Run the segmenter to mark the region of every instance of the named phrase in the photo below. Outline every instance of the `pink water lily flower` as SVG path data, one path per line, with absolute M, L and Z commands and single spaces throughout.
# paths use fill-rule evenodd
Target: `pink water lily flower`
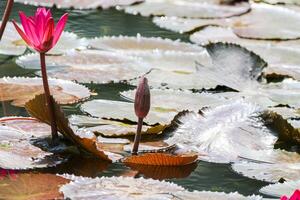
M 68 17 L 67 13 L 62 16 L 58 22 L 56 27 L 50 9 L 42 8 L 38 8 L 34 16 L 27 17 L 23 12 L 19 12 L 19 14 L 23 28 L 23 30 L 19 27 L 15 21 L 13 21 L 15 27 L 18 32 L 26 43 L 37 51 L 41 53 L 46 53 L 55 46 L 59 39 L 63 31 L 67 21 Z
M 287 196 L 284 196 L 279 199 L 281 200 L 300 200 L 300 190 L 297 189 L 289 199 Z
M 42 74 L 43 83 L 45 96 L 47 101 L 46 106 L 48 110 L 51 122 L 51 128 L 53 144 L 56 144 L 58 140 L 57 125 L 54 106 L 54 103 L 51 97 L 46 68 L 46 53 L 55 46 L 59 39 L 62 33 L 67 21 L 68 17 L 67 13 L 63 15 L 55 26 L 51 11 L 44 8 L 38 8 L 34 16 L 27 17 L 23 12 L 19 13 L 21 21 L 24 31 L 19 27 L 15 21 L 13 21 L 15 27 L 18 32 L 26 43 L 40 53 L 41 70 Z

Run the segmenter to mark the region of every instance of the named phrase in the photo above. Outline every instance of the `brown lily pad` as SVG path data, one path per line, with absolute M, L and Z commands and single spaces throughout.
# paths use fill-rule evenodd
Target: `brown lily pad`
M 1 199 L 14 200 L 22 200 L 20 199 L 29 200 L 34 200 L 57 199 L 63 199 L 63 193 L 59 192 L 59 188 L 63 185 L 69 183 L 70 181 L 62 177 L 51 174 L 27 173 L 29 174 L 16 174 L 16 176 L 13 180 L 8 177 L 0 181 L 0 189 Z
M 57 127 L 60 133 L 77 145 L 86 151 L 92 154 L 101 159 L 108 161 L 113 161 L 109 158 L 110 157 L 104 153 L 99 147 L 98 149 L 96 137 L 90 134 L 86 137 L 81 134 L 80 132 L 76 133 L 73 130 L 69 125 L 69 121 L 68 120 L 65 116 L 59 105 L 55 102 L 55 110 Z M 41 121 L 45 123 L 50 124 L 50 117 L 48 112 L 44 112 L 46 103 L 46 100 L 44 94 L 36 96 L 33 100 L 32 100 L 26 103 L 26 108 L 29 114 L 35 117 Z M 112 157 L 115 155 L 111 154 L 109 155 Z
M 164 166 L 180 166 L 187 165 L 193 163 L 197 160 L 198 156 L 194 154 L 173 155 L 164 153 L 147 153 L 145 154 L 128 157 L 123 161 L 124 163 L 133 164 L 151 165 Z
M 23 107 L 27 101 L 33 99 L 36 95 L 44 93 L 44 90 L 42 84 L 42 78 L 34 78 L 16 77 L 12 78 L 6 77 L 1 79 L 0 80 L 0 101 L 12 101 L 12 104 L 16 106 Z M 74 83 L 74 82 L 56 79 L 49 79 L 49 84 L 51 92 L 56 100 L 61 104 L 72 104 L 82 100 L 90 96 L 90 91 L 84 86 Z

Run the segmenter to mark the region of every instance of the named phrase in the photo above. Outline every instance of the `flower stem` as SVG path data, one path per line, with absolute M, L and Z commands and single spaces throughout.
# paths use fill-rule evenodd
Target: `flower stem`
M 46 68 L 45 53 L 40 53 L 40 58 L 42 75 L 44 90 L 46 98 L 47 105 L 46 106 L 48 107 L 48 111 L 50 115 L 51 124 L 52 142 L 55 143 L 58 139 L 57 127 L 55 113 L 54 108 L 54 104 L 53 100 L 50 95 L 50 91 L 48 81 Z
M 0 41 L 1 41 L 5 28 L 9 19 L 10 14 L 12 10 L 14 2 L 14 0 L 7 0 L 6 8 L 5 9 L 2 19 L 2 23 L 0 27 Z
M 135 136 L 134 145 L 132 150 L 132 154 L 135 155 L 137 155 L 138 150 L 140 141 L 141 139 L 141 134 L 143 122 L 143 118 L 138 118 L 138 123 L 137 132 Z

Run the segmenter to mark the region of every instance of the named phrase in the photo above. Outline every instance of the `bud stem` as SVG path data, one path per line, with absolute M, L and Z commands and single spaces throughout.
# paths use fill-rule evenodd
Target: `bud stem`
M 50 95 L 50 91 L 48 81 L 46 68 L 45 53 L 40 53 L 41 68 L 44 90 L 46 98 L 46 102 L 47 102 L 46 106 L 48 107 L 48 111 L 50 115 L 51 124 L 52 142 L 55 144 L 57 142 L 58 138 L 57 127 L 55 113 L 54 108 L 54 104 Z
M 138 123 L 137 132 L 135 136 L 134 145 L 132 150 L 132 154 L 135 155 L 137 155 L 138 150 L 140 141 L 141 139 L 141 134 L 143 122 L 143 118 L 138 118 Z
M 6 8 L 5 9 L 2 19 L 2 23 L 0 27 L 0 42 L 2 38 L 2 37 L 8 21 L 9 19 L 10 14 L 12 10 L 14 2 L 14 0 L 7 0 Z

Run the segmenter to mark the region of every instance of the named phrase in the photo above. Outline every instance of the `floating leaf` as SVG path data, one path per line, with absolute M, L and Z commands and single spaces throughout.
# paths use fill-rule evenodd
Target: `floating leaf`
M 260 196 L 253 195 L 249 196 L 244 196 L 236 192 L 232 193 L 217 192 L 203 191 L 195 191 L 191 192 L 180 192 L 176 193 L 176 197 L 180 199 L 195 200 L 202 199 L 217 200 L 221 199 L 224 200 L 262 200 L 264 199 Z
M 277 197 L 281 197 L 285 195 L 293 194 L 293 193 L 295 190 L 300 188 L 300 180 L 296 181 L 289 181 L 282 183 L 271 184 L 264 187 L 260 189 L 260 193 L 262 193 L 266 195 Z
M 227 99 L 221 96 L 222 95 L 207 93 L 193 93 L 189 91 L 181 90 L 183 91 L 168 89 L 164 90 L 158 89 L 151 89 L 151 107 L 155 110 L 161 112 L 166 112 L 174 110 L 176 111 L 187 110 L 193 111 L 197 111 L 201 108 L 207 106 L 215 106 L 223 103 Z M 128 100 L 133 101 L 136 90 L 125 91 L 120 93 L 122 97 Z M 176 101 L 173 100 L 176 99 Z
M 245 15 L 238 18 L 234 21 L 233 27 L 234 31 L 238 36 L 246 38 L 259 39 L 296 39 L 300 38 L 300 29 L 298 28 L 300 24 L 300 14 L 291 10 L 282 7 L 269 5 L 265 4 L 253 4 L 251 7 L 251 12 Z M 290 23 L 285 23 L 288 21 Z
M 88 83 L 92 82 L 99 83 L 118 82 L 124 80 L 132 79 L 141 75 L 148 72 L 150 68 L 146 66 L 140 59 L 126 55 L 121 54 L 107 51 L 89 50 L 84 50 L 82 51 L 71 51 L 64 55 L 58 56 L 47 56 L 46 59 L 48 71 L 48 75 L 52 77 L 70 80 L 75 80 L 79 82 Z M 25 68 L 36 69 L 40 69 L 39 59 L 38 54 L 29 54 L 21 57 L 17 60 L 17 64 Z M 40 74 L 40 71 L 37 73 Z
M 12 101 L 12 104 L 16 106 L 24 106 L 27 101 L 33 99 L 35 95 L 44 93 L 44 91 L 41 78 L 34 78 L 16 77 L 12 78 L 6 77 L 0 79 L 0 101 Z M 49 79 L 49 82 L 51 93 L 58 102 L 62 104 L 72 104 L 80 101 L 90 96 L 90 90 L 84 86 L 74 83 L 74 82 L 57 79 Z M 14 95 L 17 93 L 19 95 Z
M 300 154 L 293 152 L 288 152 L 281 150 L 266 150 L 268 151 L 263 151 L 252 154 L 245 152 L 244 153 L 243 157 L 249 159 L 249 161 L 245 161 L 232 164 L 232 169 L 237 172 L 247 177 L 269 182 L 273 182 L 275 183 L 281 180 L 290 181 L 298 180 L 300 175 Z
M 93 134 L 89 133 L 83 133 L 82 131 L 76 130 L 79 132 L 75 132 L 70 128 L 68 119 L 65 116 L 59 105 L 56 102 L 54 106 L 55 111 L 57 127 L 60 133 L 70 140 L 75 144 L 87 151 L 100 158 L 104 160 L 111 161 L 111 159 L 114 159 L 114 154 L 110 153 L 110 155 L 109 156 L 105 154 L 102 150 L 98 148 L 96 138 Z M 45 108 L 46 102 L 44 94 L 35 97 L 34 99 L 27 102 L 25 107 L 29 114 L 35 117 L 41 121 L 45 123 L 50 124 L 51 123 L 49 113 L 44 111 L 47 109 Z M 53 102 L 55 102 L 54 99 Z M 105 152 L 108 153 L 110 152 Z
M 46 137 L 51 135 L 51 131 L 50 126 L 40 122 L 33 118 L 25 117 L 3 117 L 5 118 L 0 118 L 1 137 L 1 141 L 5 140 L 9 140 L 9 141 L 13 140 L 37 138 L 42 137 Z
M 265 75 L 271 77 L 276 75 L 279 76 L 288 76 L 300 80 L 300 72 L 297 66 L 300 64 L 300 58 L 299 60 L 300 50 L 299 41 L 274 41 L 254 40 L 244 39 L 240 38 L 233 33 L 232 29 L 228 28 L 218 27 L 209 26 L 191 35 L 190 40 L 198 44 L 204 45 L 213 42 L 228 42 L 238 44 L 243 46 L 250 50 L 259 55 L 268 63 L 268 67 L 264 71 Z
M 196 161 L 198 157 L 197 155 L 193 154 L 189 154 L 183 155 L 185 154 L 179 155 L 175 155 L 164 153 L 147 153 L 141 155 L 133 156 L 125 158 L 124 163 L 135 164 L 149 165 L 166 166 L 182 166 L 190 164 Z
M 169 1 L 167 0 L 147 0 L 143 3 L 127 7 L 125 7 L 125 13 L 135 14 L 139 13 L 143 16 L 152 16 L 150 15 L 162 16 L 160 15 L 169 16 L 186 17 L 193 18 L 224 18 L 244 14 L 250 10 L 250 6 L 248 2 L 240 2 L 233 5 L 223 3 L 209 0 L 196 1 L 188 0 L 190 1 L 176 0 Z
M 136 132 L 137 125 L 133 124 L 128 124 L 124 122 L 110 120 L 106 120 L 99 118 L 94 118 L 86 116 L 80 115 L 72 115 L 69 119 L 71 124 L 78 126 L 86 126 L 86 128 L 85 129 L 101 135 L 107 137 L 117 137 L 130 136 L 134 136 Z M 161 125 L 149 126 L 144 125 L 142 128 L 142 134 L 149 135 L 155 134 L 159 134 L 167 127 Z
M 16 2 L 33 5 L 36 6 L 40 6 L 53 7 L 54 5 L 59 8 L 65 8 L 84 9 L 92 9 L 101 8 L 105 9 L 119 5 L 129 5 L 138 2 L 142 1 L 140 0 L 91 0 L 71 0 L 73 1 L 65 0 L 40 0 L 37 2 L 34 0 L 16 0 Z
M 109 178 L 105 177 L 91 179 L 89 178 L 81 178 L 79 177 L 69 184 L 64 185 L 59 189 L 64 193 L 65 198 L 78 199 L 87 199 L 91 198 L 106 199 L 155 199 L 167 199 L 173 196 L 167 193 L 174 193 L 179 191 L 183 191 L 185 189 L 175 184 L 162 181 L 156 181 L 151 179 L 147 179 L 141 178 L 136 179 L 128 177 L 113 177 Z
M 224 26 L 231 22 L 231 18 L 224 20 L 226 19 L 193 19 L 189 18 L 171 17 L 154 17 L 152 22 L 161 28 L 162 28 L 176 32 L 181 33 L 188 33 L 200 28 L 210 25 Z
M 300 106 L 298 99 L 299 99 L 300 83 L 300 82 L 295 80 L 290 79 L 286 79 L 281 82 L 277 83 L 273 83 L 267 84 L 263 86 L 263 92 L 267 95 L 268 95 L 270 99 L 278 104 L 289 105 L 292 107 L 299 108 Z
M 133 170 L 138 172 L 139 173 L 144 175 L 145 177 L 155 179 L 162 180 L 176 178 L 176 179 L 189 177 L 188 176 L 192 173 L 191 172 L 195 170 L 197 166 L 197 163 L 193 163 L 188 165 L 180 166 L 171 166 L 173 167 L 167 166 L 160 166 L 137 164 L 125 163 L 125 165 L 129 167 Z
M 269 112 L 265 112 L 263 116 L 268 122 L 270 126 L 274 128 L 278 133 L 279 136 L 278 136 L 281 141 L 285 141 L 289 143 L 293 143 L 300 144 L 300 125 L 298 119 L 295 118 L 299 117 L 299 114 L 296 110 L 288 108 L 271 108 Z
M 64 177 L 73 179 L 72 182 L 61 187 L 60 192 L 61 190 L 66 198 L 70 198 L 75 200 L 80 199 L 84 200 L 87 199 L 104 199 L 141 200 L 141 199 L 145 200 L 162 199 L 166 200 L 181 199 L 195 200 L 202 199 L 207 199 L 216 200 L 221 199 L 232 200 L 262 200 L 262 197 L 258 196 L 254 196 L 245 197 L 237 193 L 228 193 L 230 194 L 215 192 L 205 192 L 207 191 L 200 192 L 198 191 L 190 192 L 179 186 L 175 184 L 157 180 L 140 178 L 136 179 L 131 177 L 109 177 L 111 178 L 104 177 L 91 179 L 91 178 L 76 177 L 67 175 L 64 175 Z
M 75 33 L 69 32 L 63 32 L 58 42 L 53 49 L 46 53 L 51 55 L 56 54 L 54 55 L 61 54 L 62 54 L 75 49 L 82 49 L 87 47 L 88 46 L 88 42 L 87 39 L 83 38 L 79 38 Z
M 300 2 L 297 0 L 254 0 L 258 2 L 263 2 L 271 4 L 291 4 L 300 5 Z
M 218 103 L 224 102 L 224 98 L 217 95 L 208 94 L 204 93 L 198 94 L 194 94 L 189 91 L 158 90 L 153 90 L 152 98 L 155 101 L 151 108 L 148 116 L 143 120 L 147 123 L 151 125 L 158 123 L 162 125 L 169 125 L 176 115 L 182 111 L 188 109 L 197 111 L 201 108 L 210 105 L 212 106 Z M 115 119 L 122 120 L 126 119 L 136 123 L 137 117 L 135 116 L 133 103 L 131 102 L 112 101 L 104 100 L 93 100 L 82 104 L 81 109 L 86 112 L 95 117 L 110 119 Z M 128 96 L 129 98 L 132 97 L 133 91 L 128 92 L 123 94 Z M 176 97 L 177 101 L 173 101 Z M 187 105 L 186 102 L 191 102 Z M 174 102 L 171 105 L 170 102 Z
M 31 145 L 29 141 L 0 141 L 0 167 L 6 169 L 25 169 L 42 168 L 51 167 L 56 165 L 62 162 L 61 158 L 53 156 L 51 153 L 45 152 L 38 148 L 32 145 Z
M 26 49 L 26 48 L 25 44 L 20 36 L 11 22 L 8 22 L 6 26 L 6 28 L 1 41 L 0 42 L 0 54 L 9 55 L 20 55 L 24 53 Z M 0 21 L 1 25 L 2 23 L 2 21 Z
M 70 181 L 62 177 L 51 174 L 30 173 L 24 174 L 19 173 L 16 175 L 16 179 L 13 180 L 8 177 L 3 180 L 1 180 L 0 185 L 0 191 L 2 199 L 32 199 L 36 200 L 53 199 L 62 199 L 63 197 L 62 193 L 59 192 L 59 188 L 63 185 L 69 183 Z
M 122 36 L 114 37 L 104 37 L 92 39 L 89 41 L 89 45 L 94 48 L 99 49 L 106 50 L 115 51 L 128 54 L 139 55 L 147 55 L 151 53 L 172 53 L 170 52 L 177 53 L 197 53 L 205 51 L 203 48 L 189 43 L 182 42 L 178 40 L 174 41 L 169 39 L 164 39 L 157 37 L 143 37 L 138 35 L 135 37 Z
M 254 151 L 268 149 L 273 149 L 273 146 L 277 138 L 267 129 L 257 115 L 260 110 L 259 107 L 244 101 L 233 101 L 235 102 L 225 104 L 212 109 L 205 109 L 200 114 L 192 113 L 194 112 L 187 113 L 178 118 L 179 124 L 178 128 L 170 134 L 172 136 L 164 141 L 170 144 L 177 144 L 182 149 L 197 152 L 200 154 L 199 159 L 211 162 L 223 163 L 227 163 L 238 160 L 240 155 L 247 151 Z
M 165 28 L 173 31 L 182 33 L 185 32 L 190 32 L 205 26 L 212 25 L 231 27 L 236 35 L 240 37 L 246 38 L 257 39 L 265 39 L 269 40 L 274 39 L 279 39 L 283 40 L 292 39 L 296 39 L 300 38 L 300 33 L 299 24 L 300 14 L 292 10 L 286 8 L 264 4 L 251 4 L 251 12 L 240 16 L 227 19 L 195 19 L 172 17 L 157 17 L 153 19 L 153 22 L 162 28 Z M 287 20 L 290 23 L 286 23 Z
M 30 142 L 31 139 L 36 139 L 38 138 L 50 136 L 51 131 L 49 126 L 39 122 L 33 118 L 17 117 L 8 117 L 4 118 L 0 118 L 0 167 L 6 169 L 24 169 L 41 168 L 54 166 L 64 161 L 59 157 L 55 156 L 51 153 L 46 152 L 37 147 L 33 146 Z

